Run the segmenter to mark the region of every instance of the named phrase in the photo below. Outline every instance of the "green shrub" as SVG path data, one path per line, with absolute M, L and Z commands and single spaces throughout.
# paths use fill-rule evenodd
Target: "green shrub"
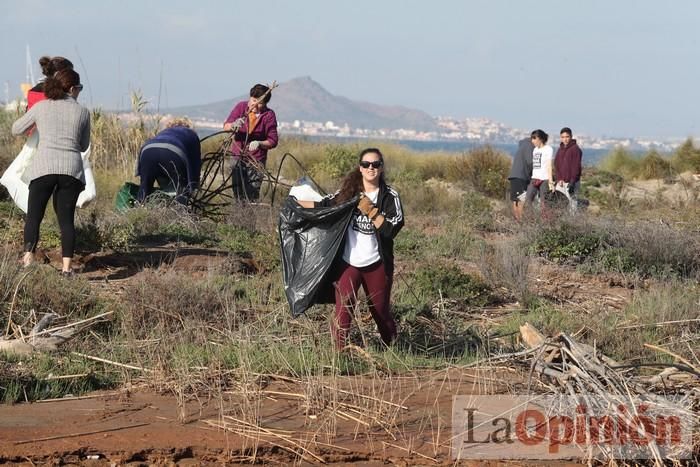
M 509 173 L 511 161 L 508 155 L 488 145 L 471 150 L 463 157 L 454 159 L 446 178 L 450 181 L 458 182 L 465 181 L 477 191 L 487 196 L 502 199 L 506 191 L 507 185 L 507 178 Z
M 580 261 L 592 255 L 600 247 L 601 241 L 601 234 L 597 232 L 590 226 L 580 225 L 565 222 L 558 225 L 549 225 L 545 226 L 534 233 L 534 237 L 530 244 L 530 251 L 535 254 L 542 256 L 551 260 L 576 260 Z
M 492 205 L 490 200 L 481 194 L 474 191 L 468 191 L 462 197 L 463 203 L 460 215 L 462 221 L 474 228 L 483 231 L 492 231 L 495 227 L 495 218 Z
M 426 250 L 429 246 L 430 242 L 429 237 L 420 231 L 410 227 L 404 227 L 394 241 L 394 246 L 395 252 L 398 257 L 415 258 L 422 257 Z
M 613 183 L 620 183 L 624 181 L 624 178 L 618 174 L 599 169 L 590 169 L 588 173 L 585 174 L 581 181 L 582 188 L 589 187 L 593 187 L 598 188 L 609 185 Z
M 639 268 L 634 253 L 626 248 L 620 247 L 611 247 L 599 250 L 594 259 L 594 260 L 603 270 L 624 273 L 633 273 L 637 272 Z
M 694 173 L 700 173 L 700 149 L 695 147 L 692 138 L 688 138 L 681 146 L 676 149 L 671 159 L 671 164 L 675 171 L 679 173 L 690 171 Z
M 325 157 L 311 167 L 311 171 L 314 176 L 323 179 L 337 180 L 343 177 L 352 169 L 357 166 L 358 160 L 358 155 L 359 151 L 353 146 L 341 145 L 330 145 L 325 149 Z
M 604 170 L 621 176 L 628 179 L 632 179 L 636 178 L 639 171 L 639 160 L 634 157 L 626 150 L 620 147 L 616 147 L 613 151 L 603 158 L 599 165 Z
M 21 283 L 19 290 L 18 300 L 21 309 L 26 310 L 34 309 L 39 314 L 51 312 L 64 316 L 70 316 L 77 319 L 95 315 L 103 311 L 104 303 L 92 290 L 88 281 L 77 278 L 66 281 L 54 268 L 47 266 L 41 266 L 34 269 Z
M 625 261 L 634 263 L 634 267 L 642 274 L 661 278 L 672 277 L 695 278 L 700 277 L 700 245 L 697 237 L 688 232 L 655 222 L 634 222 L 636 223 L 611 225 L 607 227 L 609 233 L 607 240 L 612 246 L 623 251 L 624 255 L 632 256 Z
M 479 278 L 463 272 L 455 265 L 439 264 L 430 264 L 417 270 L 414 274 L 412 284 L 414 292 L 424 301 L 433 302 L 443 298 L 460 300 L 472 306 L 485 306 L 490 300 L 490 288 Z
M 652 179 L 665 179 L 671 175 L 671 165 L 669 161 L 658 154 L 656 151 L 652 150 L 644 157 L 639 162 L 638 177 L 645 180 Z

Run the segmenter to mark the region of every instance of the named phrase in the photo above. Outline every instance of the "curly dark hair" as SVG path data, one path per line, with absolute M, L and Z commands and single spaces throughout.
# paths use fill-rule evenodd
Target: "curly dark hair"
M 40 65 L 43 73 L 46 77 L 50 77 L 60 71 L 67 69 L 73 69 L 74 67 L 71 61 L 64 57 L 58 56 L 52 57 L 46 56 L 42 56 L 39 60 Z
M 382 162 L 384 161 L 383 153 L 377 148 L 366 148 L 359 154 L 358 165 L 353 169 L 343 178 L 338 194 L 335 198 L 335 204 L 341 204 L 351 199 L 356 196 L 364 190 L 363 180 L 359 165 L 365 155 L 372 153 L 377 154 Z M 380 175 L 380 186 L 385 184 L 384 171 Z
M 63 99 L 73 86 L 76 86 L 80 84 L 80 77 L 78 73 L 71 69 L 65 69 L 58 72 L 54 75 L 46 79 L 44 86 L 44 92 L 47 98 L 53 100 L 58 100 Z

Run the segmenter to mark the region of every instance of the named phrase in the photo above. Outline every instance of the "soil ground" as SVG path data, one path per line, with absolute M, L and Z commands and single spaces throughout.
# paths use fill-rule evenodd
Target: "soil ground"
M 450 456 L 452 405 L 454 395 L 518 394 L 527 391 L 527 375 L 506 367 L 498 369 L 458 368 L 427 372 L 416 372 L 404 377 L 350 377 L 311 382 L 261 375 L 255 387 L 223 392 L 219 399 L 182 401 L 175 394 L 155 392 L 152 388 L 138 387 L 113 392 L 92 394 L 86 397 L 0 407 L 0 464 L 23 465 L 217 465 L 225 464 L 306 465 L 323 462 L 332 465 L 378 466 L 383 465 L 546 465 L 542 462 L 453 461 Z M 169 247 L 148 249 L 131 255 L 94 254 L 77 259 L 82 273 L 99 292 L 120 295 L 125 283 L 137 276 L 145 265 L 158 264 L 190 273 L 194 276 L 203 275 L 213 268 L 256 268 L 242 260 L 232 267 L 230 258 L 215 251 L 195 248 L 179 250 L 176 256 Z M 593 306 L 620 307 L 630 299 L 631 291 L 603 278 L 584 277 L 568 268 L 543 263 L 534 268 L 535 288 L 539 294 L 584 310 Z M 274 433 L 246 428 L 246 420 Z M 334 406 L 319 402 L 328 399 L 328 393 L 337 395 Z M 555 461 L 548 465 L 581 465 L 577 462 Z

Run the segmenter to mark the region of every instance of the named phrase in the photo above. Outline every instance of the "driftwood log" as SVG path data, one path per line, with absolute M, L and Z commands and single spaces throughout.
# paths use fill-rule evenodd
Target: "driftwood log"
M 67 325 L 49 328 L 60 315 L 53 313 L 48 313 L 43 316 L 27 336 L 23 336 L 19 338 L 8 339 L 7 337 L 0 337 L 0 352 L 19 355 L 29 355 L 35 352 L 49 352 L 56 351 L 59 347 L 67 342 L 84 330 L 101 321 L 106 317 L 115 312 L 111 311 L 96 316 L 72 323 Z

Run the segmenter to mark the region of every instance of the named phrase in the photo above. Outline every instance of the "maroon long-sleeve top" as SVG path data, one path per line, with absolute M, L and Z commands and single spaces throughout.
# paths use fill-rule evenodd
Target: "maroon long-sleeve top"
M 575 139 L 572 139 L 568 145 L 561 143 L 554 160 L 555 168 L 555 175 L 556 181 L 562 181 L 570 183 L 574 183 L 580 180 L 582 169 L 582 152 Z
M 277 146 L 278 142 L 278 136 L 276 115 L 272 109 L 266 108 L 259 115 L 253 129 L 249 132 L 249 121 L 247 113 L 248 107 L 248 101 L 240 101 L 233 109 L 224 123 L 231 123 L 240 117 L 244 117 L 245 122 L 234 135 L 234 143 L 231 148 L 235 156 L 240 156 L 243 150 L 244 144 L 248 144 L 253 141 L 266 141 L 271 145 L 268 149 L 261 146 L 256 150 L 250 152 L 251 157 L 265 165 L 268 150 Z

